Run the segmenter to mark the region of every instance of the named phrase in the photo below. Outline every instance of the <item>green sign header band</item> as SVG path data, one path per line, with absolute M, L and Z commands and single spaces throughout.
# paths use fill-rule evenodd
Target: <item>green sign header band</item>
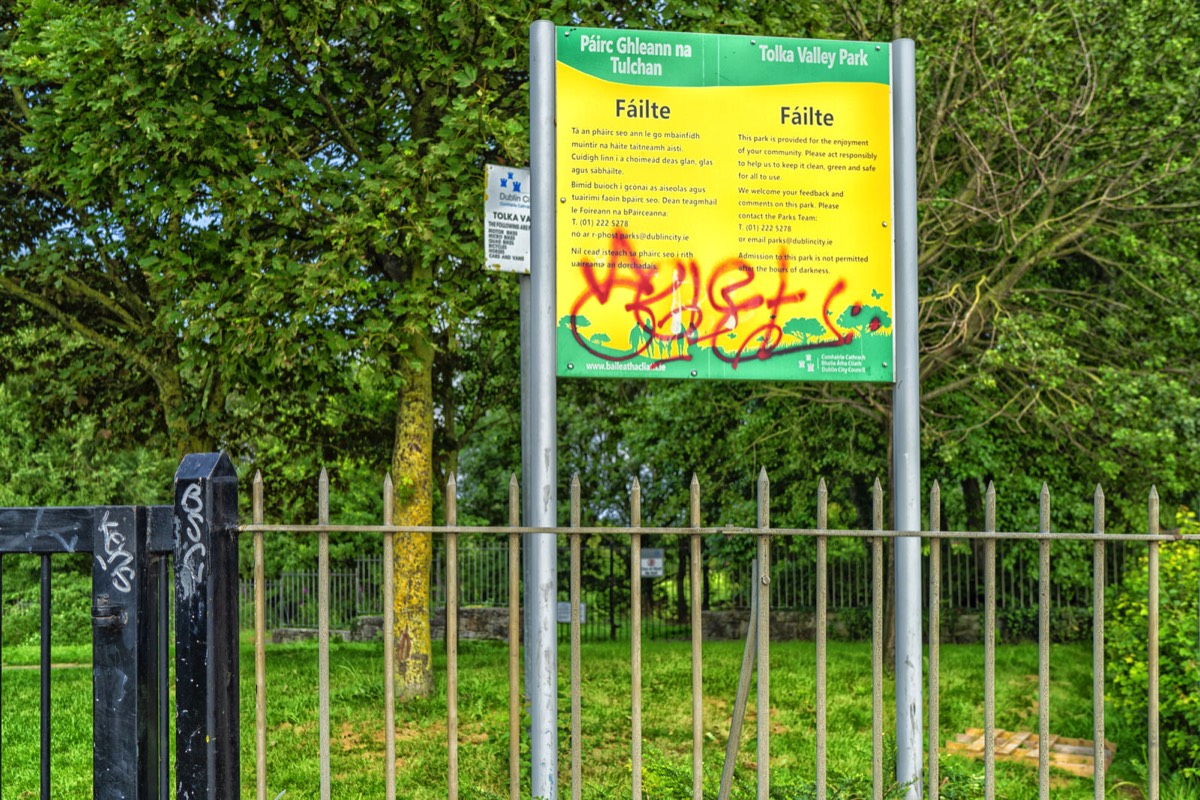
M 563 27 L 557 28 L 557 61 L 593 77 L 633 85 L 672 87 L 764 86 L 831 82 L 890 84 L 890 43 L 879 42 L 838 41 L 670 32 Z

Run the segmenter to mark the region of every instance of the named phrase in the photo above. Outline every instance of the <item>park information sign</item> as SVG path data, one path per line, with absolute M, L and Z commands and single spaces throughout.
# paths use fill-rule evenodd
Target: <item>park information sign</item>
M 559 376 L 893 381 L 893 225 L 891 59 L 890 44 L 558 27 L 556 34 L 556 148 L 557 372 Z

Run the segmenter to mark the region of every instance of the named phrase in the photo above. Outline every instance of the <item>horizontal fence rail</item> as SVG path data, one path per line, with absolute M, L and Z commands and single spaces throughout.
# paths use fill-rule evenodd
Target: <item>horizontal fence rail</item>
M 565 527 L 520 527 L 515 477 L 510 484 L 509 526 L 456 526 L 453 481 L 447 488 L 447 525 L 392 525 L 391 486 L 385 483 L 385 518 L 381 524 L 344 526 L 327 522 L 328 478 L 322 475 L 319 524 L 269 524 L 262 521 L 261 477 L 255 479 L 254 522 L 239 529 L 255 538 L 254 624 L 256 666 L 264 661 L 269 582 L 263 577 L 262 536 L 274 532 L 312 534 L 322 541 L 339 532 L 378 533 L 385 563 L 392 558 L 392 538 L 417 532 L 440 537 L 445 558 L 433 583 L 442 585 L 447 608 L 446 656 L 448 795 L 458 797 L 459 758 L 470 758 L 470 751 L 460 751 L 457 622 L 471 571 L 471 553 L 505 556 L 507 562 L 478 567 L 490 598 L 504 585 L 509 616 L 509 793 L 520 797 L 519 546 L 522 533 L 560 534 L 566 542 L 560 567 L 566 577 L 569 719 L 560 728 L 568 732 L 570 793 L 579 798 L 587 734 L 580 721 L 588 690 L 581 668 L 581 647 L 585 599 L 581 569 L 586 537 L 600 535 L 600 554 L 610 553 L 629 603 L 630 678 L 629 757 L 633 798 L 642 797 L 642 629 L 645 595 L 640 560 L 646 536 L 678 536 L 679 585 L 692 652 L 692 796 L 702 798 L 704 757 L 702 603 L 705 536 L 752 537 L 761 576 L 726 593 L 732 606 L 747 601 L 752 609 L 742 676 L 746 680 L 757 663 L 756 781 L 758 798 L 770 793 L 770 618 L 784 597 L 804 597 L 815 611 L 816 796 L 827 797 L 829 616 L 836 610 L 864 605 L 870 609 L 872 797 L 884 796 L 883 669 L 885 545 L 901 536 L 919 536 L 929 550 L 926 562 L 929 658 L 927 788 L 936 797 L 940 776 L 940 648 L 947 595 L 967 591 L 983 618 L 984 797 L 996 796 L 995 706 L 997 626 L 1005 608 L 1036 609 L 1039 797 L 1049 797 L 1050 648 L 1052 611 L 1061 607 L 1090 607 L 1093 641 L 1095 774 L 1096 798 L 1104 792 L 1104 590 L 1121 577 L 1113 561 L 1131 559 L 1128 548 L 1148 548 L 1151 592 L 1148 598 L 1147 660 L 1149 664 L 1150 737 L 1146 745 L 1152 798 L 1158 787 L 1156 550 L 1162 541 L 1200 543 L 1200 536 L 1161 535 L 1157 527 L 1157 495 L 1152 495 L 1146 534 L 1105 533 L 1103 493 L 1096 490 L 1094 531 L 1057 533 L 1050 528 L 1050 494 L 1045 488 L 1039 500 L 1038 532 L 1002 532 L 995 529 L 995 487 L 988 486 L 982 532 L 941 531 L 940 490 L 935 484 L 930 498 L 929 531 L 899 531 L 883 529 L 883 497 L 878 482 L 873 492 L 873 531 L 828 529 L 828 493 L 822 480 L 818 488 L 817 528 L 775 528 L 770 523 L 769 483 L 764 471 L 757 487 L 759 510 L 756 527 L 700 525 L 699 483 L 693 479 L 687 527 L 641 527 L 640 489 L 634 480 L 628 527 L 581 525 L 578 477 L 572 483 L 570 521 Z M 1092 580 L 1085 591 L 1054 592 L 1051 569 L 1055 546 L 1070 542 L 1091 542 Z M 356 607 L 373 608 L 367 594 L 380 595 L 385 615 L 392 607 L 389 569 L 373 572 L 354 570 Z M 259 777 L 258 797 L 265 798 L 265 673 L 258 667 L 256 773 Z M 395 711 L 393 690 L 389 687 L 382 723 L 387 744 L 387 797 L 395 797 Z M 324 665 L 318 674 L 323 763 L 328 761 L 329 676 Z M 845 540 L 862 541 L 864 561 L 831 557 L 831 545 Z M 318 572 L 316 593 L 323 598 L 334 597 L 335 574 L 323 556 Z M 1007 563 L 1018 566 L 1005 594 L 998 579 L 1005 551 L 1022 547 Z M 317 604 L 323 653 L 334 614 L 328 601 Z M 981 558 L 969 568 L 979 585 L 953 577 L 967 549 Z M 385 624 L 385 684 L 392 678 L 394 642 L 386 638 L 395 624 L 390 615 Z M 840 576 L 865 574 L 866 593 L 853 577 L 854 597 L 839 594 Z M 740 691 L 730 729 L 740 729 Z M 327 778 L 322 776 L 320 797 L 329 797 Z M 777 569 L 790 556 L 795 571 Z M 618 574 L 616 563 L 629 565 Z
M 693 580 L 702 613 L 747 612 L 751 606 L 749 565 L 726 557 L 693 555 L 690 541 L 668 551 L 664 576 L 643 580 L 643 635 L 653 639 L 685 638 L 704 617 L 693 620 L 690 609 Z M 772 609 L 816 615 L 819 595 L 827 608 L 840 616 L 839 630 L 845 638 L 866 638 L 872 604 L 871 559 L 867 550 L 827 558 L 827 589 L 819 594 L 816 584 L 818 545 L 814 537 L 791 538 L 791 546 L 774 547 L 770 588 Z M 606 534 L 589 541 L 580 534 L 580 558 L 592 571 L 580 580 L 581 637 L 584 642 L 627 640 L 630 634 L 629 536 Z M 984 607 L 983 549 L 978 540 L 951 539 L 939 550 L 941 585 L 939 601 L 951 626 L 957 621 L 959 630 L 948 631 L 953 640 L 975 629 Z M 505 608 L 508 603 L 508 543 L 465 532 L 459 539 L 459 608 Z M 1006 550 L 1002 541 L 999 549 L 996 594 L 998 629 L 1006 640 L 1034 638 L 1038 602 L 1037 561 L 1017 547 Z M 346 568 L 330 570 L 331 629 L 346 635 L 357 623 L 383 616 L 384 557 L 358 557 Z M 319 571 L 288 570 L 263 580 L 265 626 L 271 631 L 290 629 L 318 630 Z M 1051 583 L 1052 607 L 1065 617 L 1074 636 L 1087 636 L 1081 624 L 1090 621 L 1095 584 Z M 430 580 L 432 606 L 440 615 L 446 607 L 445 552 L 440 540 L 435 542 Z M 1120 582 L 1127 556 L 1127 541 L 1104 541 L 1106 570 L 1101 590 Z M 247 631 L 254 627 L 256 581 L 254 577 L 240 581 L 240 626 Z M 566 573 L 561 578 L 560 602 L 570 602 Z M 568 564 L 570 544 L 559 548 L 561 564 Z M 565 643 L 569 630 L 564 620 L 560 630 Z M 925 555 L 923 573 L 928 573 L 930 556 Z M 690 536 L 702 542 L 702 532 Z

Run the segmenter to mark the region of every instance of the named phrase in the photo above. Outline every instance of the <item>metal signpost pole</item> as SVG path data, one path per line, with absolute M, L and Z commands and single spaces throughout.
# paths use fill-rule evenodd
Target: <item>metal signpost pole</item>
M 556 482 L 555 219 L 555 26 L 549 21 L 533 22 L 530 32 L 531 192 L 531 272 L 529 350 L 529 455 L 524 483 L 529 514 L 526 524 L 537 528 L 556 526 Z M 527 674 L 532 673 L 533 681 L 526 689 L 531 705 L 532 797 L 553 800 L 557 797 L 557 751 L 556 534 L 532 534 L 525 554 L 530 564 L 525 592 L 529 624 L 526 631 Z
M 892 43 L 895 263 L 895 376 L 893 410 L 895 527 L 902 531 L 918 531 L 921 526 L 920 501 L 920 409 L 918 328 L 916 177 L 915 46 L 911 39 L 901 39 Z M 897 782 L 908 785 L 908 800 L 920 799 L 923 749 L 922 732 L 922 643 L 920 538 L 915 536 L 895 539 L 895 597 Z
M 519 275 L 520 376 L 521 416 L 521 510 L 520 515 L 521 525 L 530 525 L 531 511 L 530 477 L 533 471 L 530 464 L 532 449 L 531 437 L 530 362 L 529 345 L 531 334 L 530 322 L 531 312 L 530 306 L 532 290 L 530 275 Z M 521 580 L 524 587 L 533 585 L 529 556 L 534 540 L 530 534 L 525 534 L 521 536 L 520 549 Z M 531 604 L 522 601 L 521 618 L 522 631 L 532 630 Z M 527 649 L 524 664 L 525 687 L 533 686 L 533 674 L 532 663 Z

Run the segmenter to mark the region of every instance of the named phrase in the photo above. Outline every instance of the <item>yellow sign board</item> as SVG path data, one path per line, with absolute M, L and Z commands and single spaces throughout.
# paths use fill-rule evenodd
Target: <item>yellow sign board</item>
M 891 381 L 893 266 L 890 53 L 889 44 L 560 28 L 556 36 L 558 375 L 588 377 L 663 377 Z

